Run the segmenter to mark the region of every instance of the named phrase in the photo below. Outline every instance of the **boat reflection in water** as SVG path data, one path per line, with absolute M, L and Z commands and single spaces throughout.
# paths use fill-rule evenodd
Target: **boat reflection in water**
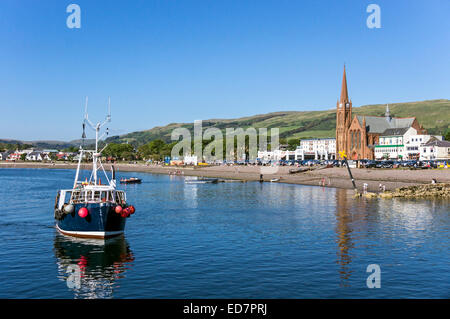
M 130 268 L 134 259 L 133 253 L 123 235 L 105 240 L 101 239 L 84 239 L 65 236 L 57 233 L 54 240 L 54 250 L 57 261 L 58 269 L 58 278 L 66 283 L 68 288 L 73 291 L 75 298 L 112 298 L 115 289 L 119 287 L 118 280 L 125 277 L 126 270 Z

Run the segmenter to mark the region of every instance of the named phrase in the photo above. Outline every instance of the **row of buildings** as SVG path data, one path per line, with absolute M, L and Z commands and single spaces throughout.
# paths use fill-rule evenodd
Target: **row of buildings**
M 61 160 L 65 160 L 76 159 L 77 153 L 61 152 L 57 150 L 46 150 L 24 149 L 26 150 L 21 150 L 0 152 L 0 160 L 5 161 L 16 161 L 20 160 L 33 161 L 51 161 L 53 157 L 53 159 Z
M 418 135 L 415 129 L 411 128 L 405 129 L 390 130 L 380 135 L 378 144 L 374 146 L 374 160 L 450 160 L 450 142 L 443 140 L 442 136 L 435 136 L 424 134 Z M 300 141 L 300 144 L 295 151 L 290 151 L 283 148 L 279 150 L 262 152 L 258 152 L 258 157 L 264 161 L 293 160 L 305 160 L 309 159 L 324 160 L 332 160 L 337 159 L 336 152 L 336 138 L 318 138 L 316 139 L 304 139 Z
M 363 159 L 386 159 L 409 160 L 446 160 L 450 159 L 450 142 L 444 141 L 442 137 L 429 135 L 415 117 L 407 117 L 401 118 L 391 116 L 388 105 L 384 116 L 352 116 L 352 102 L 348 96 L 345 65 L 344 67 L 341 94 L 336 106 L 336 155 L 344 151 L 350 159 L 354 160 Z
M 415 117 L 400 118 L 391 116 L 388 104 L 384 116 L 352 116 L 352 102 L 349 98 L 347 87 L 346 71 L 344 66 L 341 94 L 336 106 L 336 138 L 308 139 L 303 139 L 295 151 L 290 151 L 283 149 L 258 153 L 258 157 L 263 161 L 278 160 L 289 160 L 322 159 L 326 160 L 339 159 L 340 152 L 345 152 L 348 158 L 354 160 L 366 159 L 375 160 L 389 159 L 394 160 L 450 160 L 450 142 L 443 140 L 442 136 L 429 135 L 425 129 L 420 125 Z

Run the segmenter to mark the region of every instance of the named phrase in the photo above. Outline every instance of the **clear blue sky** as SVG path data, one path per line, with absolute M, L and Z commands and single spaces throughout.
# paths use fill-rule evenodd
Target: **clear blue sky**
M 110 126 L 113 135 L 150 128 L 174 122 L 192 122 L 197 119 L 230 118 L 284 110 L 320 110 L 333 108 L 339 96 L 343 64 L 346 63 L 349 94 L 355 106 L 367 104 L 401 102 L 450 97 L 450 1 L 374 0 L 307 1 L 225 0 L 171 1 L 167 0 L 119 1 L 78 0 L 38 1 L 0 0 L 0 97 L 1 113 L 0 138 L 69 140 L 80 138 L 85 95 L 89 96 L 91 119 L 103 119 L 109 95 L 111 99 L 113 121 Z M 69 29 L 66 25 L 66 8 L 71 2 L 81 6 L 81 29 Z M 366 27 L 367 7 L 371 2 L 381 6 L 381 29 L 370 29 Z

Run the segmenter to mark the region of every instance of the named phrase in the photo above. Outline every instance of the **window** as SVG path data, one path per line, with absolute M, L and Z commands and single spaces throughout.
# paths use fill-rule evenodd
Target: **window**
M 68 203 L 71 197 L 72 193 L 71 191 L 67 191 L 66 193 L 65 191 L 64 203 Z
M 100 191 L 95 191 L 94 194 L 93 200 L 96 201 L 100 201 L 100 197 L 101 193 Z
M 77 190 L 77 191 L 72 192 L 71 200 L 75 203 L 84 202 L 86 198 L 86 192 L 83 191 L 83 192 Z
M 361 131 L 358 131 L 357 134 L 357 140 L 358 148 L 362 147 L 361 146 Z

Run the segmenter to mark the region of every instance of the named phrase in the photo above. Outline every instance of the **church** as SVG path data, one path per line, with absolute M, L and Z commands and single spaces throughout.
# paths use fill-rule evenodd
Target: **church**
M 379 144 L 379 137 L 385 135 L 394 130 L 403 129 L 413 127 L 417 132 L 417 134 L 427 134 L 426 130 L 420 125 L 415 117 L 401 118 L 391 117 L 388 105 L 386 108 L 385 116 L 362 116 L 360 115 L 352 116 L 352 102 L 348 96 L 346 73 L 345 65 L 343 75 L 340 98 L 337 102 L 336 109 L 336 155 L 339 157 L 338 153 L 344 151 L 348 158 L 353 160 L 368 159 L 374 160 L 374 147 Z

